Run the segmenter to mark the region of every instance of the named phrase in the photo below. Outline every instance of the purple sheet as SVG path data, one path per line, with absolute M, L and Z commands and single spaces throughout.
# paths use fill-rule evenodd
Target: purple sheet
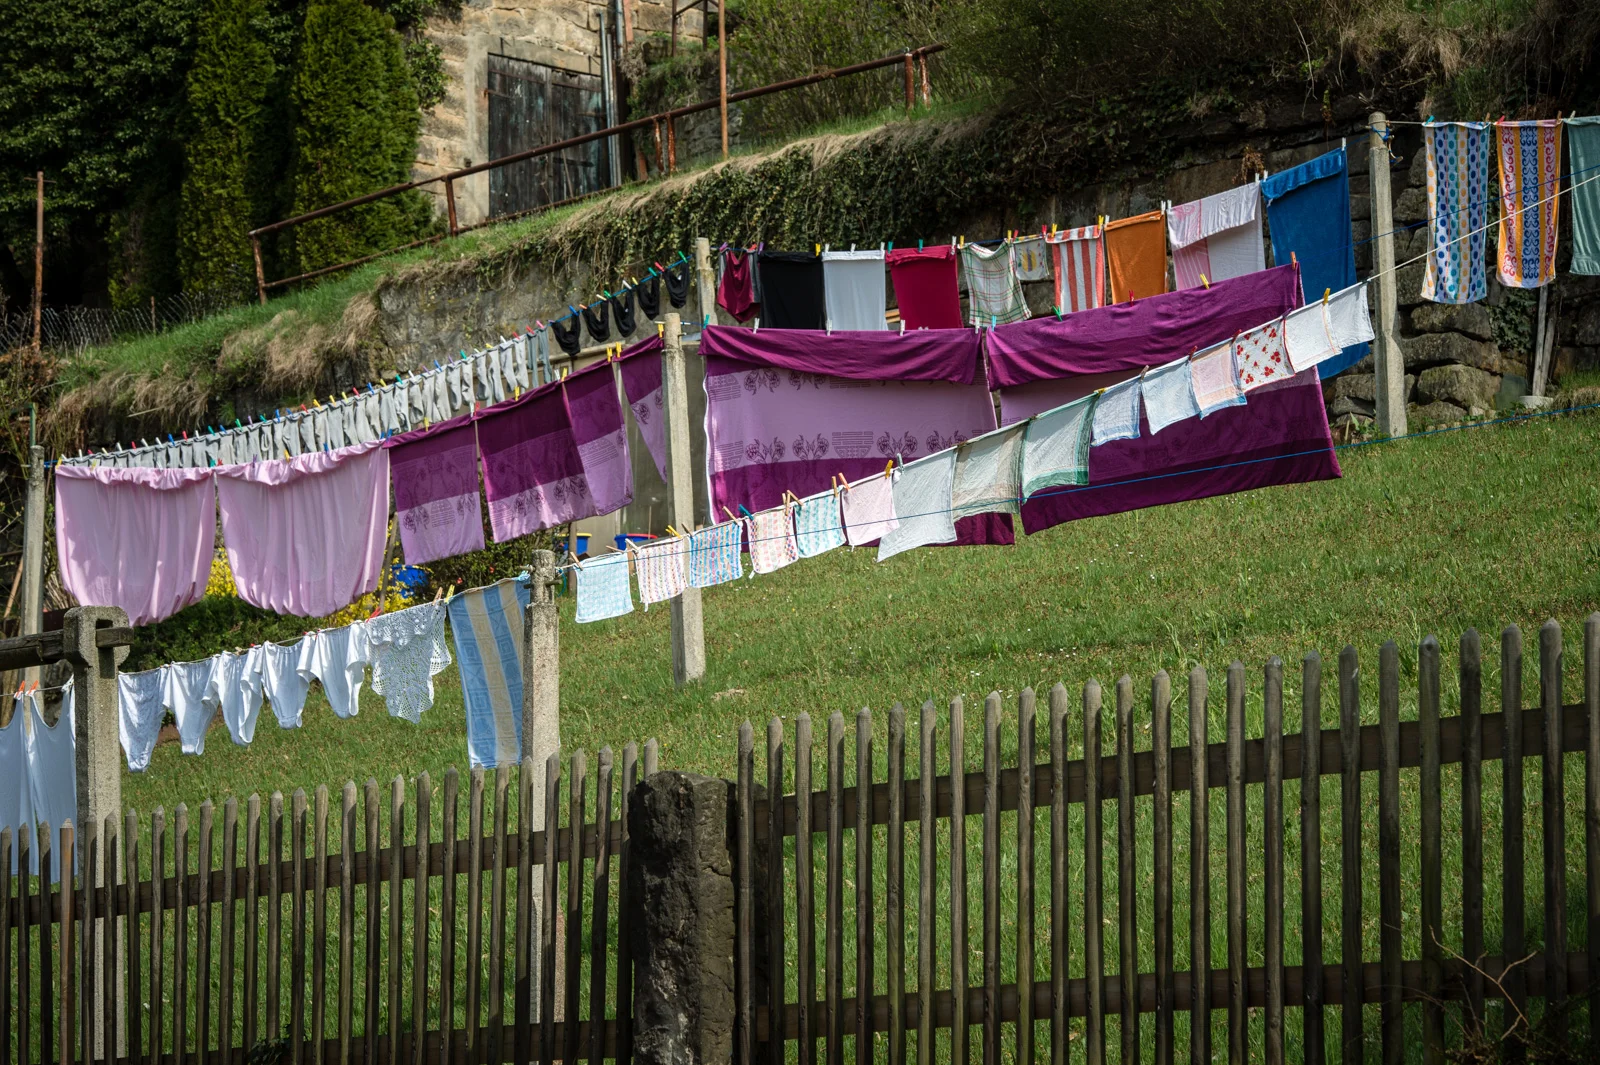
M 594 506 L 568 415 L 561 381 L 553 382 L 512 401 L 481 410 L 472 416 L 477 423 L 484 484 L 494 539 L 499 542 L 600 513 Z
M 713 355 L 706 357 L 707 416 L 713 502 L 716 509 L 745 507 L 752 512 L 779 505 L 785 489 L 801 497 L 829 489 L 836 473 L 854 481 L 881 471 L 898 454 L 907 462 L 995 428 L 992 399 L 981 379 L 965 385 L 941 381 L 868 381 L 757 366 Z M 1013 535 L 1008 515 L 980 515 L 957 522 L 958 543 L 1012 543 Z
M 568 376 L 563 381 L 568 416 L 593 505 L 598 513 L 611 513 L 632 501 L 632 476 L 621 404 L 611 363 L 601 362 Z
M 998 327 L 987 334 L 989 376 L 995 387 L 1006 388 L 1074 375 L 1141 369 L 1170 361 L 1280 316 L 1302 304 L 1298 267 L 1293 263 L 1213 284 L 1210 288 L 1191 289 L 1074 313 L 1059 319 L 1048 317 Z
M 625 396 L 652 458 L 663 481 L 667 479 L 665 460 L 665 417 L 662 391 L 662 355 L 665 343 L 657 335 L 631 347 L 622 354 L 619 364 Z
M 1029 535 L 1068 521 L 1278 485 L 1339 478 L 1342 474 L 1333 450 L 1317 371 L 1313 368 L 1289 379 L 1251 392 L 1246 405 L 1226 408 L 1207 417 L 1180 421 L 1151 437 L 1147 420 L 1141 414 L 1141 435 L 1136 439 L 1113 442 L 1089 450 L 1089 485 L 1046 489 L 1022 505 L 1022 520 Z
M 468 552 L 485 548 L 478 469 L 476 428 L 470 413 L 389 438 L 383 445 L 389 452 L 397 522 L 405 558 L 413 566 Z
M 913 330 L 903 334 L 887 331 L 833 331 L 766 329 L 756 331 L 742 328 L 710 326 L 703 331 L 700 353 L 781 370 L 855 380 L 945 382 L 967 385 L 973 383 L 982 342 L 976 330 L 959 329 Z

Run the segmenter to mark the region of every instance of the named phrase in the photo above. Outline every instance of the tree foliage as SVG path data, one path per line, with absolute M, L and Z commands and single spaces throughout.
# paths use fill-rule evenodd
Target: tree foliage
M 193 68 L 188 77 L 188 132 L 179 235 L 180 267 L 185 290 L 245 294 L 252 289 L 253 263 L 247 232 L 258 220 L 266 191 L 255 185 L 260 176 L 253 166 L 258 144 L 274 132 L 264 125 L 264 106 L 276 66 L 273 55 L 257 29 L 267 9 L 263 0 L 213 0 L 199 33 Z
M 300 60 L 293 80 L 292 101 L 296 114 L 294 180 L 294 211 L 305 212 L 406 181 L 414 158 L 419 122 L 418 99 L 393 17 L 356 0 L 315 0 L 307 9 Z M 391 197 L 297 227 L 294 236 L 296 257 L 301 270 L 310 270 L 395 246 L 411 238 L 427 224 L 428 208 L 420 196 Z

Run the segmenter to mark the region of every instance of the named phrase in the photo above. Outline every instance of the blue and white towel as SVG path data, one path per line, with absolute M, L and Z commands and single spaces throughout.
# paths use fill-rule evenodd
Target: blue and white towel
M 468 590 L 451 599 L 448 609 L 465 706 L 470 764 L 474 769 L 516 765 L 520 762 L 523 690 L 522 655 L 524 613 L 530 597 L 527 584 L 520 580 L 505 580 L 486 587 Z
M 1114 441 L 1139 437 L 1141 378 L 1134 377 L 1105 389 L 1100 395 L 1092 414 L 1092 445 L 1099 446 Z
M 688 584 L 692 587 L 703 588 L 736 580 L 743 576 L 742 552 L 743 548 L 743 521 L 729 521 L 693 532 L 689 538 Z
M 1172 364 L 1148 371 L 1143 380 L 1142 396 L 1151 434 L 1155 435 L 1168 426 L 1182 420 L 1200 416 L 1200 409 L 1195 398 L 1189 359 L 1182 359 Z
M 585 623 L 617 617 L 632 612 L 633 608 L 627 553 L 618 553 L 588 559 L 577 568 L 576 622 Z
M 800 557 L 809 558 L 843 546 L 845 539 L 838 498 L 833 489 L 800 500 L 794 510 L 794 528 Z

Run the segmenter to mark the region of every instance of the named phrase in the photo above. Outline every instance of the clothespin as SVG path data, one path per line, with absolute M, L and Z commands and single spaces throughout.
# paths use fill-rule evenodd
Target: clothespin
M 1211 287 L 1210 282 L 1206 274 L 1202 273 L 1201 272 L 1200 277 L 1205 288 L 1208 289 Z
M 1291 251 L 1291 264 L 1296 265 L 1298 262 L 1296 253 L 1293 251 Z
M 892 471 L 895 464 L 895 460 L 891 459 L 886 464 L 885 476 L 886 478 L 890 477 Z
M 680 535 L 670 523 L 664 527 L 668 533 L 675 538 L 680 537 Z
M 723 506 L 723 510 L 729 519 L 734 521 L 738 520 L 736 515 L 731 510 L 725 506 Z
M 1329 303 L 1331 292 L 1331 288 L 1325 288 L 1324 295 L 1322 301 L 1325 307 Z
M 960 235 L 958 245 L 959 249 L 964 250 L 965 244 L 965 235 Z
M 900 336 L 903 337 L 906 331 L 906 323 L 904 318 L 902 317 L 899 323 L 899 327 Z
M 815 249 L 814 254 L 820 256 L 822 249 L 821 244 L 815 244 L 814 247 Z
M 924 247 L 924 241 L 920 239 L 918 241 L 918 250 L 922 251 Z
M 1055 316 L 1059 322 L 1063 320 L 1063 315 L 1061 307 L 1059 305 L 1054 307 Z
M 753 519 L 753 513 L 752 515 L 742 503 L 738 507 L 739 512 L 749 518 Z

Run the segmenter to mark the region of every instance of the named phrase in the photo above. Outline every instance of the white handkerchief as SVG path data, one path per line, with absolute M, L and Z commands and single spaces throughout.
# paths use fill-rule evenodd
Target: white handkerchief
M 841 492 L 841 512 L 848 542 L 853 547 L 870 543 L 898 527 L 898 520 L 895 513 L 893 488 L 891 482 L 883 476 L 877 476 L 848 486 Z
M 902 552 L 925 545 L 948 543 L 957 539 L 951 503 L 956 460 L 956 451 L 951 449 L 906 465 L 894 476 L 893 497 L 898 526 L 882 536 L 877 559 L 881 562 Z
M 1233 341 L 1229 340 L 1192 357 L 1190 370 L 1195 398 L 1202 418 L 1223 408 L 1246 404 L 1234 361 Z
M 1195 398 L 1189 359 L 1184 359 L 1169 365 L 1150 370 L 1145 375 L 1142 386 L 1144 407 L 1152 436 L 1166 427 L 1181 420 L 1199 416 L 1200 410 Z
M 1140 396 L 1140 377 L 1134 377 L 1106 389 L 1100 396 L 1093 413 L 1092 444 L 1098 446 L 1112 441 L 1137 438 L 1139 434 Z
M 1330 333 L 1333 340 L 1341 349 L 1375 339 L 1368 302 L 1366 283 L 1357 284 L 1332 295 L 1327 306 Z
M 958 446 L 956 466 L 952 491 L 952 507 L 955 519 L 983 513 L 998 512 L 1016 514 L 1020 512 L 1020 487 L 1023 441 L 1026 423 L 1019 423 L 1001 430 L 985 434 Z
M 1091 415 L 1097 396 L 1091 395 L 1033 417 L 1026 422 L 1022 455 L 1022 495 L 1027 498 L 1045 487 L 1087 484 Z
M 1337 353 L 1341 349 L 1333 341 L 1324 304 L 1319 301 L 1290 313 L 1286 320 L 1285 343 L 1292 370 L 1297 373 L 1314 366 Z

